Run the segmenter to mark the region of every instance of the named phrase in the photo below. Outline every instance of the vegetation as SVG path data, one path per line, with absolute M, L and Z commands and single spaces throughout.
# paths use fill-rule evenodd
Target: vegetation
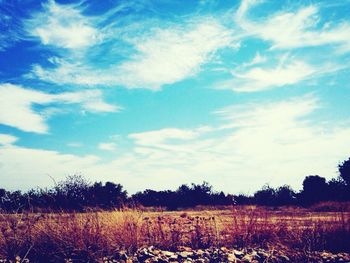
M 270 250 L 288 250 L 294 253 L 300 253 L 304 255 L 301 260 L 292 260 L 292 262 L 304 262 L 307 255 L 315 251 L 350 252 L 350 212 L 314 212 L 310 209 L 300 208 L 284 208 L 280 210 L 274 210 L 261 207 L 249 206 L 234 206 L 230 209 L 220 210 L 165 212 L 145 212 L 138 210 L 129 210 L 105 212 L 73 213 L 38 213 L 2 214 L 0 222 L 0 258 L 14 260 L 18 255 L 22 260 L 28 259 L 32 262 L 102 262 L 102 258 L 123 251 L 133 252 L 140 248 L 152 245 L 159 248 L 169 250 L 176 250 L 181 246 L 196 248 L 221 247 L 249 248 L 258 247 Z
M 304 178 L 302 190 L 297 193 L 287 185 L 276 188 L 265 186 L 251 196 L 226 194 L 214 191 L 208 183 L 183 185 L 174 191 L 162 191 L 146 190 L 129 196 L 120 184 L 108 182 L 89 183 L 81 176 L 71 176 L 55 185 L 52 189 L 39 189 L 26 192 L 0 190 L 0 205 L 4 212 L 0 214 L 0 258 L 20 262 L 62 262 L 101 262 L 101 259 L 123 250 L 131 253 L 144 246 L 153 246 L 168 250 L 175 250 L 182 246 L 197 248 L 219 247 L 223 246 L 240 248 L 261 247 L 270 251 L 279 250 L 287 250 L 296 255 L 294 262 L 305 262 L 314 251 L 350 252 L 350 208 L 349 159 L 339 165 L 339 177 L 328 181 L 318 175 L 311 175 Z M 147 211 L 146 207 L 162 207 L 171 210 L 183 210 L 174 212 L 166 211 Z M 199 206 L 204 206 L 201 211 Z
M 59 182 L 54 188 L 47 190 L 43 189 L 31 190 L 23 194 L 19 191 L 10 192 L 0 188 L 0 206 L 2 210 L 9 212 L 16 212 L 25 210 L 48 211 L 56 210 L 75 211 L 82 211 L 87 208 L 98 208 L 102 209 L 121 208 L 127 201 L 127 193 L 120 184 L 117 184 L 110 182 L 103 183 L 99 182 L 92 184 L 88 183 L 82 176 L 78 175 L 68 176 L 65 181 Z
M 350 158 L 339 165 L 339 177 L 331 180 L 327 182 L 325 178 L 315 175 L 307 176 L 302 183 L 303 187 L 301 191 L 296 192 L 287 185 L 275 188 L 266 185 L 251 196 L 226 194 L 214 191 L 206 181 L 201 184 L 182 185 L 175 191 L 168 190 L 162 191 L 147 190 L 128 196 L 122 185 L 109 182 L 104 183 L 98 182 L 92 184 L 88 182 L 80 175 L 68 176 L 65 181 L 60 182 L 51 189 L 41 189 L 31 190 L 25 193 L 18 191 L 10 192 L 0 188 L 0 209 L 7 212 L 16 212 L 28 210 L 35 211 L 83 211 L 87 209 L 119 209 L 123 207 L 162 207 L 168 210 L 175 210 L 186 208 L 195 207 L 199 205 L 209 206 L 228 205 L 242 205 L 287 206 L 293 205 L 300 206 L 310 206 L 319 202 L 332 201 L 350 201 Z

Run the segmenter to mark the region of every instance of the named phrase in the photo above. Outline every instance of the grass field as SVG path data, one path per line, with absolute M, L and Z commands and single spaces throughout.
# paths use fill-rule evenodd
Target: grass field
M 224 247 L 261 247 L 271 249 L 282 249 L 300 251 L 304 253 L 309 253 L 315 251 L 350 252 L 350 212 L 346 211 L 338 212 L 317 212 L 310 210 L 298 208 L 286 208 L 275 210 L 251 206 L 225 208 L 224 210 L 207 209 L 196 211 L 158 212 L 147 212 L 139 210 L 130 210 L 107 212 L 69 213 L 43 213 L 1 214 L 0 229 L 0 258 L 14 259 L 16 256 L 49 262 L 49 259 L 70 258 L 88 258 L 92 260 L 111 254 L 118 250 L 123 249 L 131 252 L 141 247 L 153 245 L 162 249 L 175 250 L 180 246 L 188 246 L 192 248 Z

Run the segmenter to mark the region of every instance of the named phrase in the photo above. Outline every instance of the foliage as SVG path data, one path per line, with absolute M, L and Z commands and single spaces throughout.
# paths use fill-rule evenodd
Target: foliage
M 170 190 L 157 191 L 149 189 L 134 194 L 129 198 L 122 185 L 111 182 L 104 183 L 100 182 L 91 183 L 86 180 L 80 175 L 68 176 L 65 180 L 58 183 L 51 189 L 33 189 L 25 193 L 18 191 L 7 191 L 4 189 L 0 189 L 0 209 L 9 212 L 17 212 L 26 210 L 55 211 L 59 210 L 70 211 L 83 211 L 87 209 L 119 209 L 125 206 L 162 207 L 168 210 L 176 210 L 198 206 L 241 205 L 252 205 L 252 204 L 277 207 L 294 205 L 307 206 L 326 201 L 350 201 L 350 158 L 339 165 L 339 177 L 331 179 L 327 182 L 325 178 L 318 175 L 314 175 L 306 176 L 302 184 L 302 190 L 296 193 L 290 186 L 286 185 L 276 188 L 266 185 L 252 195 L 251 196 L 242 194 L 234 195 L 214 191 L 212 186 L 206 182 L 200 184 L 182 185 L 174 191 Z
M 191 184 L 191 186 L 186 185 L 182 185 L 175 191 L 165 190 L 167 191 L 156 191 L 148 189 L 142 192 L 138 192 L 132 196 L 132 200 L 138 204 L 145 206 L 158 206 L 165 207 L 170 210 L 180 209 L 181 208 L 194 207 L 200 205 L 228 205 L 233 203 L 233 199 L 231 195 L 226 195 L 222 192 L 213 192 L 211 184 L 210 186 L 206 181 L 201 184 Z
M 26 210 L 32 210 L 49 211 L 54 210 L 77 211 L 82 211 L 88 208 L 94 208 L 109 209 L 120 208 L 127 202 L 127 193 L 120 184 L 116 184 L 111 182 L 107 182 L 104 184 L 98 182 L 91 184 L 80 175 L 72 175 L 57 184 L 51 189 L 33 189 L 23 194 L 19 191 L 11 192 L 0 188 L 0 206 L 2 210 L 10 212 L 16 212 Z
M 339 165 L 338 165 L 340 177 L 342 178 L 347 186 L 350 187 L 350 157 L 349 159 L 344 161 L 344 162 Z

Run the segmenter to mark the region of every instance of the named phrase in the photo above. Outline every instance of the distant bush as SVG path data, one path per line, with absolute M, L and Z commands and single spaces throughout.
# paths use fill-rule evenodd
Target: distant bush
M 103 184 L 99 182 L 91 184 L 80 175 L 73 175 L 67 177 L 65 180 L 58 183 L 51 189 L 33 189 L 23 194 L 20 191 L 10 192 L 0 188 L 0 208 L 5 211 L 12 212 L 17 212 L 25 210 L 46 211 L 62 210 L 69 211 L 82 211 L 87 208 L 111 209 L 120 208 L 127 202 L 127 193 L 120 184 L 118 184 L 107 182 Z
M 228 205 L 233 204 L 233 196 L 229 195 L 226 195 L 222 192 L 214 192 L 211 185 L 209 185 L 206 181 L 201 184 L 191 184 L 191 186 L 186 185 L 182 185 L 175 191 L 156 191 L 148 189 L 142 192 L 138 192 L 131 197 L 133 201 L 144 206 L 158 206 L 165 207 L 169 210 L 174 210 L 183 208 L 194 207 L 201 205 L 207 206 L 218 205 Z
M 288 184 L 275 188 L 266 185 L 252 195 L 233 195 L 215 191 L 209 183 L 182 185 L 175 191 L 169 190 L 157 191 L 149 189 L 136 193 L 129 197 L 124 189 L 122 185 L 111 182 L 104 183 L 100 182 L 91 183 L 86 180 L 80 175 L 69 176 L 64 180 L 57 183 L 52 189 L 33 189 L 25 193 L 18 191 L 8 191 L 4 189 L 0 189 L 0 209 L 7 212 L 18 212 L 26 210 L 39 211 L 55 211 L 59 210 L 70 211 L 83 211 L 87 209 L 101 209 L 105 210 L 114 209 L 119 209 L 125 206 L 134 207 L 143 207 L 147 209 L 157 207 L 164 208 L 168 210 L 175 210 L 191 208 L 202 206 L 206 207 L 238 205 L 258 205 L 275 207 L 284 206 L 292 206 L 297 205 L 307 207 L 321 202 L 334 201 L 350 201 L 350 158 L 338 165 L 339 173 L 339 178 L 334 178 L 327 182 L 325 178 L 318 175 L 310 175 L 305 177 L 302 190 L 296 193 Z

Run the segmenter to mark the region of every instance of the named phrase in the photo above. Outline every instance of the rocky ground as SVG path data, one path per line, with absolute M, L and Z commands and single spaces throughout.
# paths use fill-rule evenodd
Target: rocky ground
M 134 255 L 129 256 L 123 251 L 117 253 L 112 257 L 103 259 L 103 262 L 122 262 L 126 263 L 137 262 L 143 262 L 147 263 L 158 262 L 166 263 L 169 262 L 204 263 L 235 262 L 239 263 L 248 262 L 263 263 L 272 262 L 346 262 L 350 262 L 350 255 L 346 253 L 342 253 L 334 254 L 326 252 L 313 253 L 309 254 L 293 252 L 286 253 L 279 250 L 272 250 L 268 251 L 263 249 L 242 249 L 244 250 L 229 249 L 224 247 L 220 248 L 214 248 L 193 250 L 193 249 L 186 247 L 180 247 L 178 251 L 174 252 L 157 249 L 153 247 L 139 249 Z
M 99 263 L 164 263 L 172 262 L 193 263 L 227 263 L 231 262 L 240 263 L 246 263 L 250 262 L 255 263 L 263 263 L 306 262 L 310 263 L 315 262 L 350 262 L 350 254 L 346 253 L 341 253 L 335 254 L 327 252 L 322 252 L 304 253 L 293 251 L 286 252 L 282 249 L 265 250 L 260 248 L 249 248 L 240 250 L 236 249 L 230 249 L 223 247 L 219 248 L 197 249 L 195 250 L 188 247 L 179 247 L 178 251 L 174 252 L 165 250 L 161 250 L 151 246 L 151 247 L 139 249 L 137 252 L 131 255 L 125 251 L 118 251 L 112 256 L 103 258 L 97 261 Z M 18 263 L 31 262 L 30 260 L 17 257 L 15 261 L 9 260 L 0 260 L 0 263 Z M 75 260 L 73 259 L 59 260 L 59 262 L 71 263 L 76 262 L 96 262 L 87 259 L 85 260 L 81 258 Z

